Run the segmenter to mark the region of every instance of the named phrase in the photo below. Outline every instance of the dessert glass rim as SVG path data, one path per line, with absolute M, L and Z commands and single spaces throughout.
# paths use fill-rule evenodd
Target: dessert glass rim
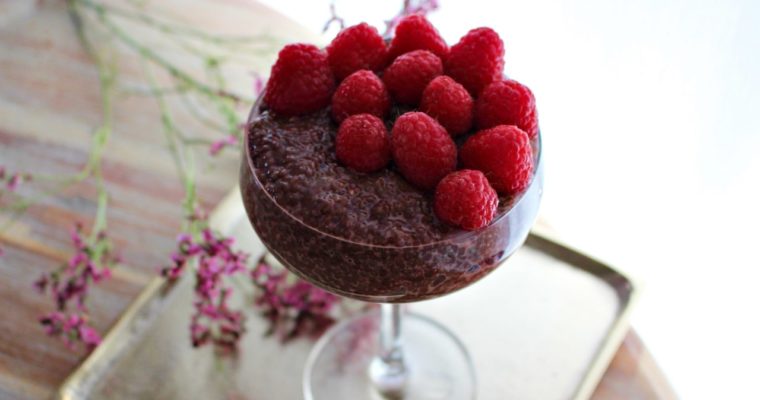
M 264 192 L 265 196 L 286 215 L 293 220 L 317 233 L 348 244 L 375 248 L 394 249 L 405 249 L 422 248 L 447 242 L 463 240 L 479 234 L 490 227 L 498 223 L 512 212 L 523 199 L 526 192 L 530 190 L 535 183 L 537 174 L 540 169 L 542 160 L 542 137 L 540 127 L 535 140 L 537 150 L 534 159 L 534 166 L 529 184 L 516 198 L 512 198 L 510 208 L 495 217 L 488 225 L 474 231 L 461 230 L 438 240 L 424 243 L 400 246 L 366 243 L 347 239 L 324 231 L 307 223 L 294 215 L 273 198 L 262 182 L 258 178 L 250 152 L 250 129 L 259 114 L 266 88 L 264 87 L 251 109 L 245 125 L 243 145 L 243 154 L 255 185 Z

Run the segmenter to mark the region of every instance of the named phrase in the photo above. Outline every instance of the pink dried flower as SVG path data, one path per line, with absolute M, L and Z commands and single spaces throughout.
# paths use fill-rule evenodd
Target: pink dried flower
M 119 257 L 112 254 L 111 245 L 105 233 L 100 231 L 90 243 L 82 235 L 82 228 L 81 224 L 76 224 L 70 235 L 75 251 L 67 263 L 52 272 L 42 275 L 34 282 L 34 286 L 42 293 L 49 289 L 59 311 L 65 311 L 71 301 L 75 301 L 78 310 L 86 311 L 85 303 L 89 290 L 89 285 L 110 278 L 111 274 L 110 268 L 114 267 L 119 261 Z
M 253 78 L 253 92 L 254 96 L 257 96 L 262 93 L 265 85 L 265 81 L 261 75 L 257 72 L 255 71 L 251 71 L 251 74 Z
M 15 191 L 22 183 L 27 182 L 32 180 L 32 176 L 29 174 L 20 173 L 18 172 L 10 174 L 4 166 L 0 166 L 0 183 L 4 182 L 5 189 L 10 192 Z
M 81 339 L 88 347 L 93 348 L 100 344 L 101 340 L 99 333 L 95 329 L 90 326 L 85 325 L 80 327 L 79 331 Z
M 18 174 L 13 174 L 10 179 L 7 181 L 6 186 L 9 191 L 14 191 L 19 185 L 22 181 L 22 177 Z
M 275 271 L 269 264 L 259 263 L 251 272 L 251 277 L 254 284 L 261 292 L 254 299 L 256 305 L 263 308 L 263 314 L 270 322 L 269 334 L 279 333 L 282 340 L 288 340 L 301 335 L 316 336 L 320 334 L 334 322 L 334 317 L 330 314 L 339 298 L 300 279 L 288 284 L 286 271 Z
M 188 215 L 187 217 L 190 222 L 206 221 L 208 216 L 206 212 L 203 208 L 197 206 L 193 208 L 193 210 L 192 214 Z
M 189 259 L 193 258 L 203 250 L 200 245 L 194 243 L 191 236 L 187 233 L 183 233 L 178 236 L 176 240 L 177 244 L 177 250 L 171 254 L 172 265 L 161 268 L 161 275 L 173 281 L 180 277 Z
M 219 350 L 230 352 L 236 350 L 238 341 L 245 331 L 244 324 L 245 320 L 241 311 L 229 309 L 228 300 L 232 289 L 225 288 L 220 290 L 218 295 L 213 297 L 198 296 L 194 303 L 195 311 L 191 319 L 190 331 L 192 347 L 200 347 L 210 342 Z
M 99 333 L 92 327 L 88 323 L 88 318 L 86 314 L 80 314 L 74 313 L 67 315 L 62 312 L 58 311 L 42 316 L 39 321 L 48 335 L 61 338 L 67 347 L 73 349 L 77 342 L 81 342 L 88 350 L 94 349 L 101 341 Z
M 62 337 L 69 347 L 73 347 L 74 342 L 80 341 L 89 348 L 94 348 L 101 341 L 97 331 L 87 325 L 87 313 L 86 300 L 89 293 L 90 285 L 109 278 L 111 274 L 111 270 L 119 261 L 119 257 L 112 254 L 111 245 L 105 232 L 99 232 L 90 239 L 83 237 L 81 224 L 76 224 L 71 231 L 70 237 L 75 249 L 74 253 L 67 262 L 54 271 L 42 275 L 34 282 L 34 286 L 40 293 L 45 293 L 49 290 L 57 310 L 40 318 L 40 322 L 49 335 Z M 76 312 L 66 316 L 69 306 L 73 301 L 76 306 Z
M 177 250 L 171 254 L 172 265 L 163 267 L 160 271 L 162 275 L 173 280 L 179 278 L 188 262 L 195 257 L 199 258 L 199 268 L 204 279 L 216 280 L 219 276 L 219 272 L 229 275 L 244 270 L 249 255 L 243 252 L 233 250 L 234 238 L 216 237 L 210 229 L 204 229 L 201 233 L 202 240 L 196 243 L 188 233 L 180 234 L 177 238 Z
M 229 135 L 212 143 L 209 149 L 209 153 L 214 156 L 221 152 L 224 148 L 237 145 L 238 141 L 237 136 L 233 135 Z
M 233 250 L 234 239 L 215 235 L 210 229 L 204 229 L 200 235 L 200 240 L 196 242 L 189 234 L 180 234 L 177 239 L 177 250 L 171 255 L 172 265 L 162 268 L 162 275 L 174 281 L 179 278 L 191 260 L 197 260 L 194 307 L 195 311 L 191 319 L 190 332 L 192 344 L 195 348 L 211 342 L 218 350 L 232 351 L 236 348 L 238 340 L 244 331 L 244 317 L 242 312 L 230 309 L 227 301 L 233 290 L 227 286 L 226 279 L 246 270 L 246 265 L 249 255 L 243 252 Z
M 42 275 L 34 282 L 34 286 L 40 293 L 44 293 L 46 289 L 49 282 L 48 277 L 48 275 Z
M 375 350 L 374 346 L 377 341 L 377 333 L 379 329 L 379 320 L 376 318 L 362 318 L 352 325 L 352 334 L 348 341 L 338 349 L 337 359 L 341 362 L 338 367 L 341 371 L 345 366 L 353 365 L 358 360 L 372 355 Z

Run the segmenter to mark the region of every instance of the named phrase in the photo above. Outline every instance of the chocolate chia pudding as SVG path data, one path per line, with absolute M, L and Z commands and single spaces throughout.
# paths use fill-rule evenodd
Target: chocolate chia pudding
M 360 300 L 378 302 L 410 302 L 441 296 L 469 285 L 489 273 L 523 243 L 535 218 L 541 193 L 542 168 L 538 161 L 533 184 L 518 198 L 501 198 L 497 217 L 485 228 L 475 231 L 464 231 L 440 222 L 433 213 L 432 196 L 412 186 L 391 167 L 368 175 L 342 166 L 336 159 L 334 146 L 337 127 L 331 120 L 328 109 L 296 117 L 276 116 L 268 111 L 255 109 L 250 120 L 241 168 L 240 184 L 247 213 L 260 238 L 272 253 L 293 272 L 326 290 Z

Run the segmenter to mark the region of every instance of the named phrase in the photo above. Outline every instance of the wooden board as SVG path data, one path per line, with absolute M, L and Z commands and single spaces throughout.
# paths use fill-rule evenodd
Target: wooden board
M 0 3 L 0 165 L 37 174 L 69 174 L 80 170 L 86 162 L 90 136 L 102 119 L 97 71 L 75 37 L 64 1 L 5 0 Z M 180 204 L 182 191 L 164 142 L 155 100 L 143 97 L 121 97 L 116 101 L 115 131 L 106 152 L 104 172 L 112 202 L 109 211 L 109 231 L 127 265 L 118 269 L 112 280 L 97 287 L 93 294 L 92 312 L 94 325 L 101 330 L 107 330 L 155 273 L 157 267 L 165 263 L 181 221 Z M 71 251 L 68 231 L 76 220 L 90 226 L 95 208 L 93 183 L 85 182 L 41 202 L 0 238 L 0 245 L 6 253 L 0 261 L 0 399 L 47 399 L 82 360 L 86 353 L 69 351 L 59 342 L 44 335 L 35 319 L 51 309 L 51 301 L 33 291 L 30 284 L 43 272 L 52 270 L 67 259 Z M 285 41 L 315 41 L 314 35 L 267 8 L 248 0 L 168 0 L 155 3 L 156 12 L 220 33 L 251 34 L 270 32 Z M 654 364 L 640 362 L 650 359 L 635 337 L 629 336 L 602 384 L 597 398 L 650 398 L 652 382 L 661 382 Z M 199 183 L 204 204 L 211 209 L 237 180 L 237 154 L 223 153 L 215 169 L 207 169 L 208 163 L 198 162 L 204 170 Z M 128 67 L 122 78 L 128 82 L 143 81 L 137 61 L 126 50 L 119 61 Z M 32 194 L 34 185 L 27 185 L 21 193 Z M 177 121 L 193 127 L 187 116 Z M 240 85 L 247 88 L 250 83 L 241 79 Z

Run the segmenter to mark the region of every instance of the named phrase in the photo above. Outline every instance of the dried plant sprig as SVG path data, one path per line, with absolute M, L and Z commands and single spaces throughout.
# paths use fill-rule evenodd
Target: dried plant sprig
M 109 278 L 111 274 L 110 270 L 120 262 L 120 256 L 113 254 L 113 247 L 105 232 L 101 231 L 94 237 L 84 237 L 82 224 L 76 224 L 71 231 L 71 240 L 75 249 L 74 254 L 67 263 L 52 272 L 43 274 L 34 284 L 43 293 L 49 290 L 56 305 L 57 311 L 67 311 L 71 302 L 75 303 L 77 311 L 87 312 L 86 300 L 89 293 L 90 284 L 99 282 Z
M 323 28 L 322 33 L 324 33 L 328 31 L 330 27 L 334 24 L 338 24 L 340 30 L 344 29 L 345 25 L 345 22 L 343 18 L 338 16 L 336 10 L 334 1 L 331 2 L 329 7 L 331 16 L 325 24 Z
M 65 186 L 91 178 L 95 180 L 97 195 L 97 206 L 92 229 L 89 236 L 83 235 L 83 226 L 77 223 L 71 232 L 71 238 L 75 251 L 68 263 L 49 273 L 44 274 L 35 282 L 35 286 L 43 293 L 49 292 L 54 302 L 56 310 L 40 317 L 40 323 L 49 335 L 61 337 L 68 347 L 73 347 L 76 342 L 81 342 L 90 350 L 100 342 L 100 335 L 89 323 L 89 312 L 86 302 L 89 294 L 90 286 L 110 277 L 110 270 L 120 262 L 119 257 L 114 255 L 111 243 L 106 234 L 107 219 L 108 193 L 102 173 L 102 161 L 104 152 L 112 132 L 113 116 L 113 100 L 116 74 L 115 61 L 108 53 L 95 47 L 84 30 L 80 19 L 74 14 L 70 14 L 78 37 L 97 68 L 100 84 L 103 115 L 102 123 L 93 134 L 89 158 L 83 169 L 74 176 L 63 179 L 61 183 Z M 22 210 L 34 203 L 27 198 L 21 205 Z M 75 303 L 74 311 L 70 305 L 71 301 Z
M 172 265 L 162 268 L 161 273 L 170 280 L 178 280 L 191 263 L 195 263 L 194 313 L 191 318 L 190 331 L 192 345 L 197 348 L 211 342 L 218 350 L 231 351 L 236 349 L 238 341 L 245 330 L 244 325 L 245 319 L 242 311 L 230 308 L 228 300 L 233 291 L 229 281 L 235 275 L 244 273 L 247 269 L 248 254 L 233 249 L 234 239 L 220 236 L 207 228 L 202 231 L 201 238 L 197 242 L 188 234 L 183 234 L 178 237 L 178 250 L 172 254 Z
M 258 290 L 254 300 L 256 305 L 262 309 L 262 313 L 270 323 L 268 333 L 277 335 L 281 340 L 286 341 L 301 336 L 315 337 L 320 334 L 336 320 L 333 314 L 334 306 L 341 301 L 339 297 L 314 286 L 300 279 L 291 276 L 284 270 L 275 268 L 269 264 L 261 261 L 251 271 L 251 278 L 254 285 Z
M 390 19 L 385 21 L 386 27 L 384 34 L 385 37 L 389 37 L 392 33 L 398 23 L 403 17 L 414 14 L 426 15 L 433 11 L 437 10 L 439 8 L 439 4 L 438 0 L 404 0 L 402 8 L 397 15 Z
M 263 263 L 253 268 L 246 266 L 247 255 L 232 248 L 233 240 L 209 231 L 206 215 L 198 198 L 193 147 L 204 146 L 212 156 L 242 143 L 243 126 L 238 110 L 250 108 L 253 100 L 263 89 L 263 79 L 254 71 L 252 96 L 228 90 L 222 72 L 223 63 L 241 59 L 239 55 L 255 57 L 274 53 L 277 41 L 267 35 L 248 37 L 222 37 L 158 18 L 148 13 L 133 1 L 127 2 L 132 8 L 118 7 L 91 0 L 67 0 L 68 11 L 77 36 L 98 70 L 103 114 L 101 125 L 94 131 L 88 159 L 83 168 L 74 175 L 47 177 L 35 173 L 34 181 L 53 181 L 55 186 L 30 197 L 13 193 L 19 200 L 0 207 L 0 211 L 11 211 L 11 216 L 0 227 L 1 233 L 32 205 L 73 185 L 90 179 L 94 181 L 97 192 L 97 207 L 89 235 L 84 235 L 82 225 L 76 225 L 72 233 L 74 254 L 66 264 L 38 279 L 34 284 L 41 292 L 50 293 L 55 310 L 40 317 L 40 323 L 48 334 L 59 337 L 71 348 L 80 343 L 90 350 L 100 342 L 100 335 L 90 324 L 87 302 L 90 287 L 107 278 L 119 262 L 106 235 L 108 194 L 102 171 L 102 159 L 113 130 L 113 102 L 116 94 L 138 94 L 152 96 L 157 101 L 167 146 L 173 158 L 185 192 L 181 205 L 185 216 L 177 251 L 172 254 L 172 264 L 162 272 L 170 279 L 176 279 L 192 264 L 196 284 L 195 313 L 190 322 L 190 336 L 194 347 L 210 343 L 219 349 L 234 350 L 245 329 L 243 311 L 233 309 L 229 303 L 235 277 L 248 273 L 257 292 L 254 302 L 271 323 L 270 332 L 285 339 L 318 333 L 334 321 L 333 311 L 340 298 Z M 124 22 L 136 23 L 164 34 L 166 38 L 203 63 L 206 78 L 195 76 L 132 36 Z M 144 66 L 148 90 L 119 87 L 115 45 L 120 45 L 132 51 Z M 199 123 L 222 136 L 212 139 L 192 136 L 177 124 L 167 101 L 168 96 L 177 96 Z M 9 172 L 0 167 L 0 194 L 14 192 L 19 185 L 32 179 L 32 175 Z M 388 22 L 388 30 L 404 15 L 417 12 L 425 13 L 437 7 L 437 2 L 432 0 L 414 2 L 406 0 L 400 15 Z M 166 86 L 159 86 L 153 76 L 153 69 L 163 71 L 172 81 Z M 344 24 L 331 5 L 331 18 L 326 27 L 333 23 Z M 199 114 L 198 109 L 212 112 Z
M 244 98 L 238 95 L 219 88 L 215 88 L 204 82 L 194 77 L 189 73 L 169 61 L 147 46 L 143 44 L 120 27 L 113 19 L 112 15 L 108 12 L 114 8 L 109 8 L 102 4 L 87 0 L 69 0 L 74 7 L 82 7 L 94 12 L 97 20 L 106 30 L 123 44 L 135 51 L 139 56 L 159 66 L 176 79 L 189 87 L 191 87 L 203 94 L 214 99 L 221 98 L 227 98 L 236 101 L 240 101 L 244 100 L 250 103 L 253 100 L 249 98 Z M 80 8 L 77 12 L 84 12 Z
M 115 268 L 120 261 L 120 257 L 114 254 L 112 244 L 103 229 L 93 236 L 84 236 L 82 224 L 76 224 L 72 230 L 70 237 L 75 250 L 68 262 L 51 272 L 42 274 L 33 285 L 42 293 L 49 293 L 55 305 L 56 310 L 40 317 L 40 323 L 49 335 L 62 338 L 68 347 L 73 347 L 77 342 L 81 342 L 90 349 L 98 344 L 100 336 L 96 329 L 89 325 L 89 310 L 87 306 L 87 301 L 91 286 L 109 278 L 111 274 L 111 269 Z

